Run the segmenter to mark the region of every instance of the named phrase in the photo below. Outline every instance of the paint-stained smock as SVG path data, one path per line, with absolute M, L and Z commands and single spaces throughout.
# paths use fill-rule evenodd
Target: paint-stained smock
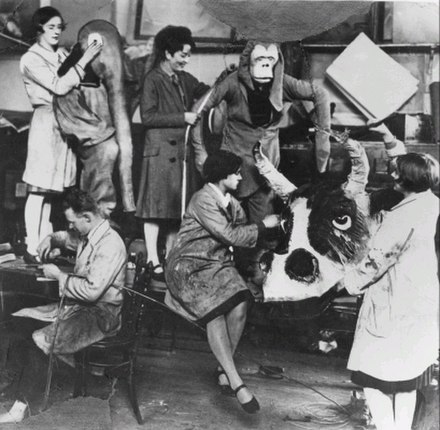
M 146 74 L 144 82 L 140 110 L 142 122 L 146 129 L 139 190 L 136 215 L 141 218 L 180 219 L 181 213 L 181 197 L 183 166 L 184 144 L 186 125 L 184 117 L 184 113 L 189 111 L 194 101 L 202 96 L 210 88 L 205 84 L 201 83 L 192 75 L 184 71 L 176 73 L 181 84 L 186 104 L 185 106 L 177 86 L 173 83 L 172 78 L 158 66 Z M 196 174 L 193 157 L 188 156 L 187 202 L 196 189 Z
M 77 68 L 73 67 L 61 78 L 57 74 L 58 69 L 67 56 L 66 50 L 60 48 L 55 51 L 50 51 L 36 43 L 23 55 L 20 61 L 20 69 L 29 99 L 34 109 L 29 131 L 26 165 L 23 177 L 25 183 L 49 191 L 61 192 L 67 187 L 74 186 L 76 178 L 76 159 L 73 153 L 62 136 L 54 114 L 52 103 L 54 94 L 61 95 L 66 94 L 74 88 L 79 85 L 83 72 Z
M 166 302 L 173 309 L 191 319 L 196 320 L 209 321 L 218 309 L 231 310 L 224 307 L 225 303 L 232 303 L 231 309 L 236 303 L 234 297 L 245 297 L 248 292 L 246 284 L 234 266 L 232 246 L 251 247 L 255 246 L 259 233 L 265 227 L 255 224 L 247 224 L 246 216 L 238 201 L 231 196 L 230 209 L 226 208 L 216 192 L 210 184 L 206 184 L 202 189 L 195 193 L 189 204 L 174 246 L 167 259 L 165 274 L 168 288 Z
M 438 269 L 434 238 L 438 215 L 439 199 L 430 191 L 424 191 L 407 197 L 389 211 L 384 213 L 383 220 L 373 239 L 372 248 L 367 258 L 357 271 L 349 273 L 345 278 L 344 283 L 349 292 L 355 294 L 385 268 L 393 254 L 401 248 L 413 230 L 406 249 L 399 257 L 396 264 L 389 269 L 382 278 L 366 289 L 357 324 L 354 340 L 347 367 L 354 371 L 359 371 L 382 381 L 407 381 L 419 376 L 438 359 L 439 337 L 439 288 Z
M 120 237 L 110 226 L 106 219 L 82 239 L 69 232 L 57 232 L 52 234 L 51 246 L 76 250 L 76 263 L 72 275 L 63 274 L 59 281 L 60 296 L 65 289 L 65 304 L 61 311 L 61 316 L 54 348 L 54 352 L 61 355 L 70 354 L 80 350 L 87 346 L 104 338 L 115 334 L 120 328 L 121 321 L 120 317 L 123 298 L 122 291 L 118 288 L 124 285 L 125 280 L 126 250 L 124 243 Z M 53 338 L 55 327 L 53 323 L 40 330 L 34 331 L 33 337 L 39 347 L 47 353 Z M 45 307 L 48 314 L 51 307 L 55 307 L 59 304 L 52 304 Z

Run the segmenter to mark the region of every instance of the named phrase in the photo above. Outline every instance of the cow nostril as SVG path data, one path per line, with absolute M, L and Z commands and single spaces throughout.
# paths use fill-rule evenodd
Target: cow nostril
M 318 261 L 311 253 L 304 249 L 297 249 L 292 252 L 287 259 L 285 265 L 285 271 L 289 278 L 295 280 L 308 283 L 311 283 L 315 281 L 318 275 L 319 271 L 319 265 Z
M 261 256 L 259 264 L 261 270 L 266 274 L 270 271 L 272 264 L 272 263 L 274 256 L 272 252 L 266 252 Z

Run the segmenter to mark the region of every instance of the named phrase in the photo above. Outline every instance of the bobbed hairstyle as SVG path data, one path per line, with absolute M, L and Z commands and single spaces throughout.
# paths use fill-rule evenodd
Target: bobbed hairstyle
M 76 188 L 74 188 L 67 191 L 63 194 L 63 200 L 62 204 L 64 210 L 72 209 L 75 214 L 80 214 L 86 212 L 91 212 L 94 214 L 99 214 L 99 208 L 96 201 L 86 192 Z
M 62 25 L 62 30 L 64 30 L 66 26 L 65 22 L 61 14 L 57 9 L 50 6 L 46 6 L 38 9 L 32 16 L 32 23 L 37 33 L 40 34 L 44 32 L 43 27 L 48 21 L 55 17 L 60 17 Z
M 237 173 L 242 163 L 242 159 L 237 155 L 231 152 L 223 150 L 218 150 L 208 156 L 203 166 L 203 175 L 206 182 L 216 183 L 223 179 L 225 179 L 231 174 Z
M 156 62 L 160 62 L 166 59 L 166 50 L 172 55 L 176 52 L 182 50 L 186 44 L 194 48 L 195 44 L 191 32 L 189 28 L 182 26 L 175 26 L 169 25 L 159 31 L 154 38 L 154 51 L 156 58 Z
M 438 185 L 439 181 L 439 164 L 437 160 L 429 154 L 412 153 L 397 156 L 395 161 L 396 165 L 396 171 L 397 177 L 396 182 L 408 191 L 417 193 L 432 189 Z

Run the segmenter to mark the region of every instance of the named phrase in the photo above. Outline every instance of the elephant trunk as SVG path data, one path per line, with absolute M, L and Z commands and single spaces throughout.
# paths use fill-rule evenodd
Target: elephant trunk
M 122 76 L 117 80 L 113 79 L 109 80 L 104 80 L 104 84 L 108 92 L 109 104 L 110 111 L 116 133 L 116 137 L 119 147 L 118 167 L 123 207 L 126 212 L 130 212 L 135 210 L 135 205 L 132 181 L 132 166 L 133 154 L 130 122 L 128 116 Z

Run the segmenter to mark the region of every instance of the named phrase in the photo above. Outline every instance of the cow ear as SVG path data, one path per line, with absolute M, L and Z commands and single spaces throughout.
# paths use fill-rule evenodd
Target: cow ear
M 403 194 L 391 188 L 387 188 L 382 190 L 374 191 L 370 194 L 370 216 L 374 216 L 382 210 L 388 211 L 400 202 L 404 198 Z

